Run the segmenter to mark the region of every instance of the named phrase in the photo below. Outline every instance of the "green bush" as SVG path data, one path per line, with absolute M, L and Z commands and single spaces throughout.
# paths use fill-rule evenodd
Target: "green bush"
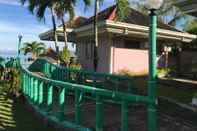
M 176 76 L 177 72 L 176 74 L 176 67 L 171 67 L 167 68 L 164 68 L 158 69 L 157 74 L 157 76 L 161 78 L 164 77 L 172 77 Z
M 79 64 L 71 64 L 69 68 L 72 69 L 77 70 L 81 70 L 82 66 L 81 68 L 81 64 L 77 63 Z
M 66 48 L 64 48 L 63 51 L 60 52 L 60 59 L 61 63 L 62 63 L 67 66 L 68 66 L 68 65 L 70 61 L 70 51 Z
M 197 98 L 197 92 L 193 94 L 195 95 L 192 97 Z
M 128 69 L 121 69 L 118 73 L 118 75 L 125 76 L 133 76 L 133 73 Z

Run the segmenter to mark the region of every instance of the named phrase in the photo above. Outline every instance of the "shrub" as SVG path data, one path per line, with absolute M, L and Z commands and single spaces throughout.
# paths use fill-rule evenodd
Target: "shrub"
M 171 67 L 169 68 L 164 68 L 158 69 L 157 73 L 158 77 L 161 77 L 159 78 L 164 77 L 172 77 L 176 76 L 176 67 Z
M 133 73 L 128 69 L 122 69 L 118 71 L 118 74 L 124 76 L 133 76 Z
M 135 72 L 132 71 L 128 69 L 125 68 L 120 70 L 117 72 L 117 75 L 126 76 L 130 76 L 128 77 L 132 76 L 136 76 L 138 77 L 141 76 L 147 76 L 148 72 L 147 71 Z
M 193 94 L 195 95 L 192 97 L 197 98 L 197 92 Z
M 82 66 L 81 68 L 81 64 L 77 63 L 79 64 L 72 64 L 70 65 L 70 69 L 79 70 L 81 70 Z
M 63 51 L 60 52 L 60 60 L 64 65 L 68 66 L 68 65 L 70 61 L 70 51 L 66 48 L 64 48 Z

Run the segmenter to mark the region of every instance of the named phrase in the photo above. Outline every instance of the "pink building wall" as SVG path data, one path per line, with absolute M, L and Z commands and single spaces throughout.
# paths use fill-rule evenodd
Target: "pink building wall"
M 99 58 L 98 62 L 98 66 L 97 71 L 99 72 L 110 73 L 110 50 L 111 46 L 110 41 L 108 34 L 100 34 L 99 36 L 98 53 Z M 86 45 L 89 43 L 93 44 L 93 37 L 89 36 L 90 37 L 86 36 L 88 37 L 78 38 L 77 47 L 77 55 L 81 64 L 83 69 L 90 70 L 94 71 L 93 70 L 93 52 L 92 50 L 92 55 L 87 58 L 86 54 L 87 52 Z
M 112 54 L 113 63 L 112 70 L 113 73 L 117 73 L 122 70 L 124 69 L 128 70 L 133 73 L 138 74 L 144 74 L 148 73 L 148 51 L 146 50 L 131 49 L 119 48 L 113 48 L 112 51 L 113 51 Z

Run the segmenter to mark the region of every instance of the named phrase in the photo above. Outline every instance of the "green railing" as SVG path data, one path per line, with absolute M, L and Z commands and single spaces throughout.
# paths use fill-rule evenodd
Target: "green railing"
M 132 91 L 133 85 L 133 81 L 132 77 L 122 76 L 111 74 L 101 73 L 97 73 L 89 71 L 83 70 L 78 70 L 70 69 L 56 65 L 51 63 L 45 59 L 39 58 L 31 65 L 29 69 L 33 71 L 37 71 L 41 72 L 47 76 L 48 78 L 52 78 L 53 79 L 67 82 L 71 83 L 80 84 L 102 88 L 123 92 L 131 93 Z
M 121 92 L 117 90 L 112 90 L 106 89 L 104 85 L 103 88 L 98 88 L 95 86 L 97 81 L 94 80 L 92 86 L 83 85 L 83 80 L 80 80 L 80 82 L 75 81 L 75 83 L 70 83 L 70 78 L 61 78 L 63 79 L 67 79 L 67 81 L 54 80 L 46 77 L 42 77 L 36 74 L 29 71 L 21 66 L 21 74 L 22 82 L 21 84 L 23 92 L 29 102 L 34 106 L 36 110 L 44 112 L 45 117 L 56 116 L 59 122 L 59 124 L 63 124 L 65 127 L 70 128 L 81 131 L 89 131 L 94 130 L 99 131 L 103 131 L 103 103 L 107 100 L 118 101 L 121 108 L 121 131 L 128 131 L 129 123 L 128 118 L 129 104 L 136 103 L 148 105 L 154 105 L 156 104 L 155 100 L 150 99 L 148 96 L 144 96 L 134 95 L 130 92 Z M 86 99 L 90 99 L 95 102 L 95 128 L 93 129 L 88 127 L 84 127 L 82 122 L 83 118 L 83 114 L 82 107 L 84 100 L 88 100 Z M 65 108 L 68 106 L 64 99 L 71 95 L 74 99 L 74 109 L 75 119 L 74 121 L 66 119 L 68 117 L 64 113 Z M 51 71 L 56 70 L 52 65 L 49 70 L 49 64 L 37 64 L 36 68 L 34 67 L 34 70 L 39 71 L 43 71 L 49 75 L 51 75 Z M 59 108 L 58 116 L 52 109 L 54 102 L 54 90 L 58 88 L 58 110 Z M 148 113 L 152 113 L 152 111 L 148 109 Z M 30 68 L 34 66 L 32 64 Z M 55 74 L 57 76 L 63 76 Z M 55 76 L 51 76 L 52 79 Z M 46 96 L 43 94 L 47 93 Z M 43 91 L 46 90 L 46 92 Z

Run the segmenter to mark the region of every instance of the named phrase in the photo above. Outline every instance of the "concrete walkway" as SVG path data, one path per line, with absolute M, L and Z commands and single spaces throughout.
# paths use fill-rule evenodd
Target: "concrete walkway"
M 193 80 L 185 79 L 177 78 L 172 79 L 179 82 L 189 83 L 192 84 L 196 84 L 197 86 L 197 80 Z

